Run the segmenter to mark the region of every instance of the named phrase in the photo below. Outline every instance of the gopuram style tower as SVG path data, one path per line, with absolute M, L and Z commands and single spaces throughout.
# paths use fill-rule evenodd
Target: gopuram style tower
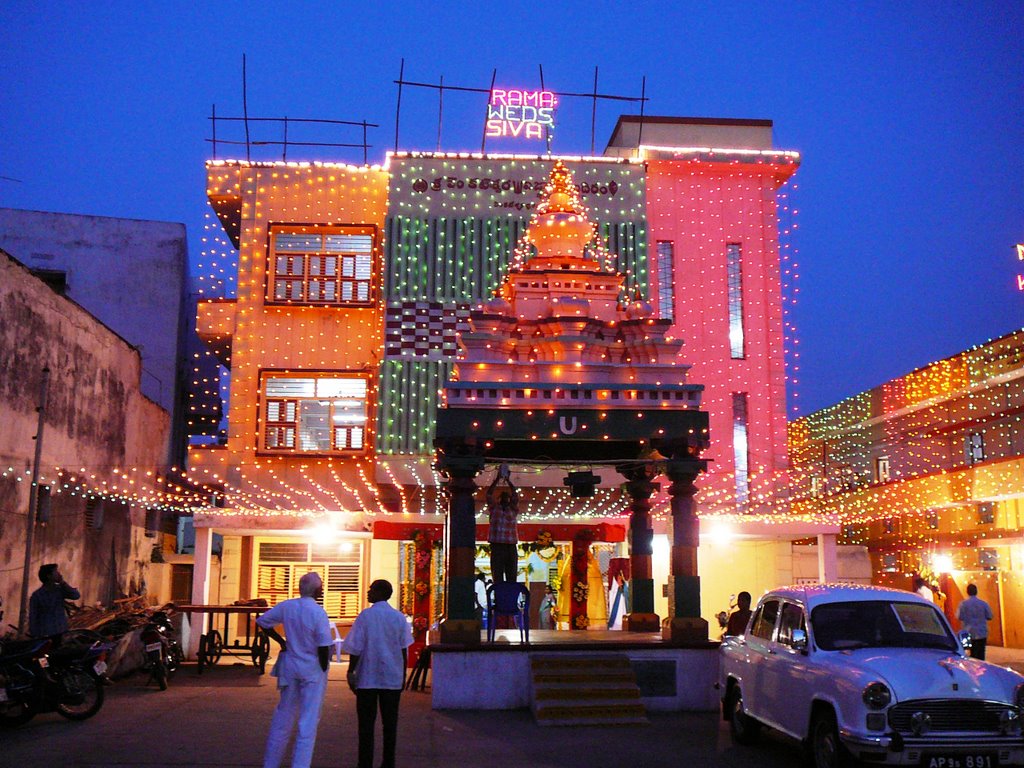
M 706 642 L 707 624 L 701 620 L 697 563 L 698 525 L 693 505 L 694 479 L 706 466 L 699 456 L 708 443 L 707 414 L 699 409 L 703 386 L 686 383 L 687 366 L 674 363 L 682 342 L 664 337 L 672 321 L 657 318 L 650 303 L 624 294 L 624 277 L 609 266 L 613 260 L 599 240 L 567 167 L 557 161 L 527 230 L 516 249 L 508 274 L 494 297 L 471 314 L 470 331 L 460 335 L 461 356 L 446 387 L 444 408 L 439 409 L 435 444 L 439 469 L 447 476 L 449 496 L 448 609 L 442 640 L 472 643 L 480 638 L 473 611 L 473 557 L 475 541 L 474 478 L 488 460 L 571 465 L 613 464 L 625 480 L 631 501 L 629 538 L 633 596 L 625 624 L 634 631 L 657 631 L 662 624 L 654 613 L 650 512 L 655 475 L 663 471 L 671 481 L 672 553 L 668 617 L 662 630 L 667 640 Z M 601 479 L 589 472 L 571 472 L 565 485 L 596 485 Z
M 688 385 L 661 392 L 662 384 L 684 384 L 688 367 L 673 363 L 683 342 L 664 338 L 671 321 L 655 319 L 652 304 L 638 300 L 630 302 L 623 292 L 624 277 L 608 266 L 612 258 L 598 242 L 596 226 L 590 222 L 567 167 L 559 160 L 551 173 L 546 198 L 539 204 L 497 296 L 471 314 L 471 332 L 461 334 L 462 355 L 446 392 L 448 407 L 514 406 L 529 407 L 560 405 L 630 408 L 641 400 L 679 408 L 699 408 L 702 386 Z M 482 385 L 500 384 L 497 394 Z

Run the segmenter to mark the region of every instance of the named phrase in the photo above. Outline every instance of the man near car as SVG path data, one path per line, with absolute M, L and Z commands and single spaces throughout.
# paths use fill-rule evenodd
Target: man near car
M 750 593 L 746 591 L 741 591 L 737 596 L 737 609 L 729 617 L 724 636 L 737 636 L 743 634 L 749 621 L 752 612 L 750 607 L 751 605 L 752 597 Z
M 255 622 L 266 631 L 267 635 L 279 643 L 281 650 L 271 674 L 277 677 L 280 699 L 273 716 L 265 748 L 264 768 L 276 768 L 280 765 L 292 731 L 297 729 L 291 768 L 308 768 L 312 759 L 321 707 L 327 686 L 330 647 L 333 641 L 329 619 L 324 609 L 317 601 L 323 594 L 322 578 L 316 572 L 308 572 L 299 581 L 300 597 L 282 601 L 258 617 Z M 286 637 L 282 637 L 275 628 L 284 625 Z
M 959 604 L 957 611 L 957 619 L 961 622 L 963 627 L 971 636 L 970 656 L 984 661 L 987 643 L 988 623 L 994 618 L 991 609 L 987 602 L 977 597 L 978 590 L 976 585 L 972 583 L 967 586 L 968 598 Z
M 413 643 L 412 631 L 406 616 L 389 605 L 387 601 L 393 595 L 393 587 L 387 580 L 377 579 L 370 585 L 367 596 L 370 606 L 359 613 L 343 642 L 342 651 L 350 656 L 347 680 L 350 689 L 355 693 L 358 724 L 358 768 L 373 768 L 374 732 L 378 706 L 381 714 L 383 737 L 383 754 L 380 768 L 395 768 L 395 758 L 400 695 L 404 687 L 407 664 L 407 647 Z
M 59 636 L 68 630 L 68 621 L 64 600 L 78 600 L 81 596 L 79 591 L 65 582 L 57 564 L 49 563 L 40 567 L 37 575 L 43 585 L 32 594 L 29 605 L 29 634 L 34 638 L 41 638 Z

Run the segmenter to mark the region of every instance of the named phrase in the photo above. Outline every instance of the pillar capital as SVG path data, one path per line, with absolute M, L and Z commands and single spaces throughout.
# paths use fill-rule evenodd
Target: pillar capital
M 667 477 L 675 482 L 682 481 L 687 481 L 692 483 L 700 473 L 705 472 L 707 468 L 707 460 L 688 457 L 684 458 L 671 458 L 664 462 L 664 470 Z
M 634 503 L 648 500 L 661 486 L 653 481 L 655 474 L 653 465 L 646 463 L 630 463 L 616 465 L 616 471 L 626 478 L 626 490 Z
M 462 479 L 472 479 L 484 469 L 484 457 L 480 454 L 453 455 L 445 454 L 440 454 L 435 466 L 438 472 L 448 476 L 451 480 Z

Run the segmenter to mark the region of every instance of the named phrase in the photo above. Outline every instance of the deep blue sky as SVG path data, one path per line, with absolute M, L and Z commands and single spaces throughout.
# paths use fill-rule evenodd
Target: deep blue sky
M 499 84 L 537 86 L 537 64 L 543 64 L 548 88 L 587 91 L 598 64 L 602 89 L 637 94 L 642 74 L 648 76 L 649 114 L 773 118 L 776 146 L 804 154 L 796 192 L 800 274 L 795 318 L 802 357 L 797 406 L 804 413 L 1024 325 L 1024 296 L 1015 290 L 1015 243 L 1024 239 L 1024 2 L 1008 2 L 606 3 L 287 3 L 79 3 L 6 0 L 0 7 L 5 59 L 0 74 L 0 177 L 0 203 L 9 207 L 186 222 L 193 258 L 198 258 L 205 214 L 203 162 L 209 155 L 207 115 L 215 102 L 219 113 L 241 113 L 240 59 L 248 53 L 249 115 L 363 119 L 383 125 L 371 135 L 371 161 L 379 162 L 394 139 L 395 79 L 404 56 L 407 78 L 486 87 L 496 66 Z M 403 148 L 433 149 L 436 139 L 436 97 L 406 92 L 403 103 Z M 481 107 L 465 97 L 446 98 L 444 144 L 447 149 L 478 149 Z M 555 152 L 589 152 L 589 106 L 577 103 L 560 110 Z M 600 152 L 618 113 L 612 106 L 600 108 L 596 143 Z M 356 141 L 360 136 L 345 133 L 327 140 Z

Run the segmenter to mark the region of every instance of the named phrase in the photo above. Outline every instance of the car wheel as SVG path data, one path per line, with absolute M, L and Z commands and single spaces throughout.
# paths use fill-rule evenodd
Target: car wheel
M 741 745 L 749 745 L 756 742 L 760 732 L 761 724 L 746 713 L 740 687 L 734 687 L 729 698 L 730 733 L 734 742 Z
M 810 749 L 811 762 L 814 768 L 844 768 L 851 764 L 850 756 L 840 740 L 835 715 L 831 710 L 822 710 L 814 717 L 811 728 Z

